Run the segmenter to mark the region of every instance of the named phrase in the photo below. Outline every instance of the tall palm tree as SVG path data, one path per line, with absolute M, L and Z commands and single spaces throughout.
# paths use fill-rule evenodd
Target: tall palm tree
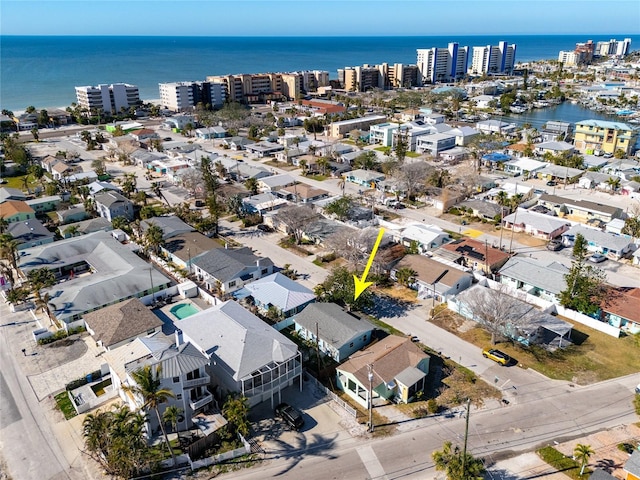
M 588 463 L 590 457 L 596 452 L 592 449 L 590 445 L 581 444 L 577 444 L 574 450 L 574 456 L 576 460 L 580 462 L 581 466 L 580 475 L 582 476 L 584 472 L 585 468 Z
M 406 287 L 407 287 L 414 282 L 416 276 L 418 275 L 417 272 L 409 267 L 402 267 L 396 271 L 396 279 L 398 283 Z
M 19 242 L 13 238 L 9 233 L 5 233 L 0 235 L 0 257 L 8 261 L 10 266 L 15 270 L 17 270 L 17 261 L 18 257 L 17 253 L 17 249 Z
M 244 184 L 245 188 L 250 191 L 252 195 L 256 195 L 258 192 L 258 182 L 256 178 L 251 177 L 246 180 Z
M 499 247 L 502 248 L 503 229 L 504 217 L 504 210 L 509 204 L 509 197 L 507 191 L 501 190 L 496 196 L 496 201 L 501 208 L 500 211 L 501 218 L 500 229 L 500 240 Z
M 514 220 L 512 225 L 512 229 L 510 243 L 509 252 L 511 252 L 512 248 L 513 239 L 515 230 L 515 226 L 517 219 L 517 215 L 518 207 L 524 198 L 523 194 L 516 193 L 511 197 L 510 201 L 510 205 L 514 213 Z
M 147 365 L 131 373 L 132 377 L 136 385 L 125 386 L 124 390 L 143 397 L 143 408 L 154 410 L 161 428 L 165 442 L 168 448 L 172 458 L 175 467 L 176 459 L 168 439 L 167 435 L 159 408 L 161 404 L 165 402 L 170 398 L 175 398 L 175 394 L 169 389 L 161 388 L 161 374 L 162 370 L 159 364 L 155 369 L 155 373 L 151 365 Z
M 161 227 L 151 222 L 144 234 L 144 243 L 147 249 L 151 251 L 156 255 L 158 254 L 159 248 L 163 245 L 164 241 L 163 237 L 164 233 Z
M 184 410 L 174 405 L 170 405 L 172 406 L 167 407 L 164 412 L 162 416 L 163 421 L 170 424 L 172 428 L 176 433 L 178 437 L 178 442 L 180 439 L 178 425 L 179 420 Z

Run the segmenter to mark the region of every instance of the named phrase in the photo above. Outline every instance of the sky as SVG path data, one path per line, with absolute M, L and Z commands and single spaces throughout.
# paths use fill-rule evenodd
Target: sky
M 405 36 L 511 34 L 640 34 L 640 0 L 344 0 L 130 0 L 126 1 L 116 0 L 1 0 L 0 5 L 0 32 L 4 35 L 149 35 L 172 36 Z

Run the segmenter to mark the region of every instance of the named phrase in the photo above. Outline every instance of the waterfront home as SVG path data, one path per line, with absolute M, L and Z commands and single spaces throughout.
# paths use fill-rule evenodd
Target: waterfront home
M 344 392 L 354 401 L 364 408 L 379 402 L 383 404 L 389 401 L 400 403 L 409 403 L 424 392 L 426 387 L 426 378 L 428 374 L 430 357 L 426 354 L 408 338 L 390 335 L 370 346 L 364 350 L 353 355 L 344 363 L 336 368 L 336 387 Z
M 26 202 L 17 200 L 8 200 L 0 203 L 0 217 L 8 223 L 21 222 L 31 219 L 35 219 L 35 212 Z
M 220 397 L 232 392 L 247 398 L 249 405 L 254 406 L 269 399 L 272 408 L 282 401 L 281 391 L 297 383 L 302 391 L 302 357 L 296 344 L 234 301 L 227 301 L 183 319 L 178 323 L 184 339 L 192 343 L 209 359 L 207 370 Z
M 55 234 L 48 230 L 39 220 L 34 218 L 18 222 L 10 222 L 6 228 L 6 233 L 10 235 L 17 243 L 17 249 L 20 250 L 54 242 Z
M 549 209 L 554 211 L 558 216 L 565 216 L 570 220 L 585 223 L 590 220 L 596 219 L 606 223 L 610 222 L 613 218 L 621 218 L 623 214 L 623 210 L 618 207 L 585 200 L 569 198 L 545 193 L 540 196 L 538 201 L 538 205 L 542 205 Z
M 559 298 L 562 291 L 566 290 L 566 281 L 565 276 L 569 273 L 569 269 L 563 265 L 557 262 L 542 261 L 529 257 L 516 256 L 509 259 L 499 271 L 499 281 L 503 284 L 513 288 L 541 298 L 554 303 L 559 303 Z
M 554 140 L 535 144 L 535 154 L 542 156 L 548 153 L 552 155 L 570 155 L 574 153 L 574 145 L 570 143 L 563 141 L 556 141 Z
M 570 228 L 571 222 L 564 219 L 528 210 L 519 207 L 516 212 L 506 216 L 503 220 L 503 228 L 526 233 L 537 238 L 548 240 L 559 237 Z
M 316 297 L 313 291 L 293 280 L 278 272 L 260 279 L 248 284 L 242 289 L 235 292 L 234 295 L 237 298 L 243 298 L 250 297 L 255 305 L 263 315 L 267 315 L 270 309 L 275 309 L 284 318 L 288 318 L 302 311 L 306 306 L 315 301 Z
M 145 417 L 148 434 L 150 438 L 160 431 L 157 414 L 148 412 L 143 396 L 126 389 L 138 387 L 133 373 L 149 366 L 154 376 L 159 378 L 159 389 L 167 389 L 174 394 L 158 405 L 161 418 L 167 407 L 174 406 L 180 409 L 181 413 L 177 421 L 178 430 L 184 430 L 193 427 L 193 417 L 209 408 L 213 403 L 213 396 L 206 387 L 212 382 L 206 370 L 210 360 L 192 344 L 170 339 L 157 334 L 149 337 L 139 337 L 131 342 L 104 353 L 103 357 L 109 366 L 112 382 L 112 388 L 117 391 L 121 401 L 133 411 L 143 410 L 147 413 Z
M 171 286 L 172 281 L 139 257 L 127 246 L 121 244 L 108 232 L 100 232 L 69 238 L 45 245 L 25 249 L 19 259 L 18 267 L 25 276 L 33 269 L 45 267 L 53 271 L 58 282 L 53 286 L 42 290 L 42 295 L 48 294 L 50 313 L 60 321 L 68 323 L 80 319 L 83 314 L 117 303 L 125 299 L 136 297 L 141 298 Z
M 114 191 L 104 191 L 94 196 L 94 205 L 99 215 L 110 221 L 117 217 L 123 217 L 131 222 L 134 218 L 134 208 L 132 202 L 122 195 Z
M 311 303 L 293 317 L 295 330 L 299 337 L 316 344 L 319 351 L 323 353 L 339 363 L 371 342 L 375 326 L 369 322 L 344 311 L 343 308 L 334 303 Z
M 460 292 L 471 286 L 473 281 L 473 277 L 469 272 L 464 272 L 460 266 L 454 266 L 443 263 L 434 258 L 430 258 L 422 255 L 405 255 L 391 270 L 390 277 L 397 281 L 397 274 L 400 269 L 407 268 L 416 272 L 415 277 L 411 279 L 409 287 L 418 291 L 418 298 L 423 299 L 428 298 L 432 298 L 433 303 L 437 301 L 441 302 L 450 296 L 455 295 Z
M 627 123 L 596 120 L 591 119 L 577 122 L 575 127 L 574 138 L 574 144 L 576 149 L 582 153 L 591 154 L 598 151 L 613 154 L 618 150 L 622 151 L 626 156 L 632 155 L 635 151 L 639 133 L 637 129 Z
M 567 246 L 572 246 L 578 234 L 582 235 L 585 239 L 587 243 L 587 251 L 592 252 L 601 253 L 612 259 L 617 260 L 637 250 L 637 246 L 634 243 L 632 238 L 627 236 L 619 235 L 593 228 L 588 227 L 581 225 L 575 225 L 562 235 L 563 243 Z
M 495 120 L 491 119 L 477 122 L 475 128 L 477 130 L 481 133 L 486 134 L 499 133 L 499 134 L 508 136 L 516 133 L 517 127 L 515 124 L 508 123 L 500 120 Z
M 216 248 L 193 258 L 191 262 L 193 269 L 199 280 L 205 283 L 207 290 L 218 290 L 222 293 L 231 293 L 241 288 L 246 284 L 273 273 L 273 262 L 267 257 L 258 257 L 247 246 L 239 249 Z
M 137 298 L 132 298 L 83 315 L 86 328 L 98 345 L 108 351 L 129 343 L 139 337 L 145 337 L 162 331 L 163 322 L 145 305 Z
M 499 269 L 510 258 L 510 254 L 488 245 L 488 242 L 482 242 L 469 238 L 465 237 L 444 245 L 433 252 L 435 261 L 441 259 L 456 263 L 470 269 L 490 273 Z

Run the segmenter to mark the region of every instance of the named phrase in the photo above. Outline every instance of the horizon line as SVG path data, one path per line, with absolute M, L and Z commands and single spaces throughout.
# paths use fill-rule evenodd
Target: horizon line
M 640 36 L 640 33 L 592 33 L 471 33 L 456 33 L 424 35 L 416 34 L 371 34 L 349 35 L 340 34 L 338 35 L 301 35 L 297 34 L 281 35 L 268 34 L 260 35 L 195 35 L 191 34 L 187 35 L 138 34 L 126 34 L 122 33 L 114 34 L 26 34 L 0 34 L 0 38 L 3 37 L 148 37 L 183 38 L 263 38 L 267 37 L 274 38 L 368 38 L 391 37 L 409 38 L 416 37 L 429 37 L 456 36 L 466 37 L 483 36 L 554 36 L 608 36 L 612 35 L 625 36 Z

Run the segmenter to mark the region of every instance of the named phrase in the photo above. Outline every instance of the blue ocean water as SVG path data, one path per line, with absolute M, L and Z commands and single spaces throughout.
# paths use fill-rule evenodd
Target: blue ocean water
M 640 41 L 640 36 L 618 34 L 601 36 L 555 35 L 381 37 L 160 37 L 112 36 L 0 36 L 0 109 L 22 110 L 31 105 L 42 108 L 70 105 L 75 99 L 74 86 L 124 82 L 138 85 L 143 99 L 159 98 L 158 83 L 171 81 L 204 80 L 207 75 L 295 71 L 309 69 L 328 70 L 331 78 L 337 78 L 337 68 L 366 64 L 395 63 L 416 64 L 416 50 L 420 48 L 443 47 L 454 41 L 464 46 L 493 45 L 502 40 L 517 44 L 516 61 L 556 59 L 559 51 L 573 49 L 576 42 L 631 38 L 633 49 Z

